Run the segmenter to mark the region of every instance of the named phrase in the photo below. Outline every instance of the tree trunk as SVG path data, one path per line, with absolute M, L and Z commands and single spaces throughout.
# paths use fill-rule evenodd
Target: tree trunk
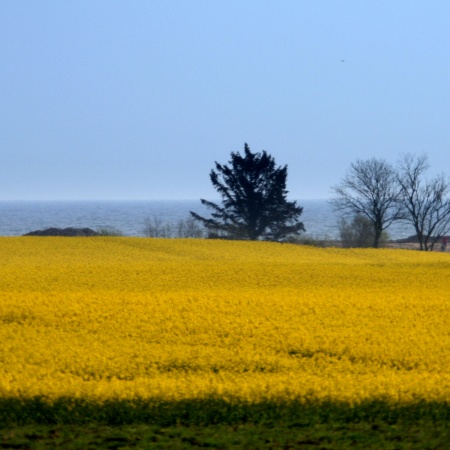
M 379 248 L 379 243 L 381 236 L 382 232 L 382 228 L 381 224 L 377 223 L 375 223 L 374 226 L 374 239 L 373 248 Z

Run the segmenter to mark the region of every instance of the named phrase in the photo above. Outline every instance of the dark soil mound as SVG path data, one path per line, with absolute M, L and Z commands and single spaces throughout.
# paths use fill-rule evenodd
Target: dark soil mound
M 99 233 L 89 228 L 76 228 L 70 227 L 62 229 L 63 228 L 57 228 L 53 227 L 42 230 L 31 231 L 31 232 L 24 234 L 24 236 L 54 236 L 77 237 L 83 236 L 87 237 L 94 236 L 99 236 Z

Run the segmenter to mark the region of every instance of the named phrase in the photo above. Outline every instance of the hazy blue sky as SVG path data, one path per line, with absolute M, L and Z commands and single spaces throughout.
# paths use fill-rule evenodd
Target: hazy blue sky
M 208 176 L 216 161 L 226 164 L 232 151 L 242 151 L 246 141 L 253 151 L 267 150 L 279 165 L 288 164 L 288 187 L 290 198 L 326 198 L 354 160 L 376 157 L 395 163 L 400 152 L 427 153 L 434 172 L 450 171 L 450 2 L 397 0 L 276 1 L 252 0 L 121 0 L 0 0 L 0 199 L 120 199 L 217 198 Z

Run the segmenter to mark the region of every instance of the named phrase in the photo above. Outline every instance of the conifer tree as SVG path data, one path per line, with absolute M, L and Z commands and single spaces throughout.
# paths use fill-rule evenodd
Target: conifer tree
M 196 213 L 191 211 L 192 216 L 203 223 L 211 233 L 233 239 L 256 240 L 260 239 L 278 241 L 285 239 L 288 235 L 296 235 L 305 230 L 303 223 L 298 220 L 303 210 L 295 201 L 287 201 L 286 181 L 287 177 L 287 165 L 277 168 L 274 158 L 265 151 L 261 153 L 252 153 L 246 143 L 243 156 L 232 151 L 229 165 L 223 165 L 216 162 L 215 167 L 210 173 L 211 182 L 222 198 L 221 205 L 202 199 L 201 203 L 211 210 L 211 217 L 205 218 Z

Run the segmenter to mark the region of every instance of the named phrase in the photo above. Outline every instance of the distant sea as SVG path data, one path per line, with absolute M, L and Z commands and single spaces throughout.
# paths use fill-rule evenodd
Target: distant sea
M 71 227 L 88 227 L 94 229 L 104 227 L 115 228 L 127 236 L 142 236 L 146 218 L 158 217 L 165 223 L 175 223 L 188 217 L 191 210 L 208 217 L 208 210 L 197 200 L 149 200 L 147 201 L 0 201 L 0 236 L 18 236 L 34 230 L 56 227 L 60 228 Z M 298 204 L 304 208 L 301 218 L 306 228 L 306 235 L 316 238 L 334 239 L 339 237 L 337 222 L 339 217 L 334 213 L 326 200 L 309 200 L 297 200 Z M 414 234 L 409 226 L 401 225 L 396 225 L 388 230 L 390 237 L 394 239 L 402 238 Z

